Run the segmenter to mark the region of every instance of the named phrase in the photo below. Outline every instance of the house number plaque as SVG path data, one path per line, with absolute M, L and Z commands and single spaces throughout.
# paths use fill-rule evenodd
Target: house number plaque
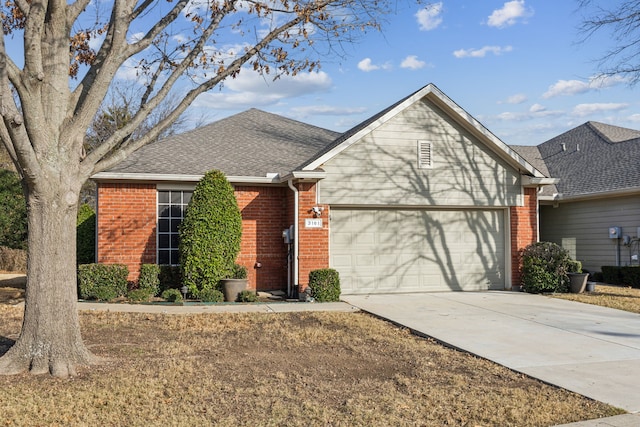
M 323 222 L 322 218 L 306 218 L 305 221 L 305 228 L 322 228 L 323 226 Z

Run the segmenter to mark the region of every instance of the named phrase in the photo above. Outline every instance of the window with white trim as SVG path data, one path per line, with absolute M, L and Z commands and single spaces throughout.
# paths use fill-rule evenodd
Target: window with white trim
M 417 141 L 418 161 L 418 169 L 427 168 L 433 168 L 432 143 L 429 141 Z
M 193 191 L 173 190 L 159 190 L 157 194 L 158 206 L 157 231 L 157 264 L 179 265 L 179 254 L 178 250 L 179 240 L 178 228 L 184 218 L 186 208 L 191 198 Z

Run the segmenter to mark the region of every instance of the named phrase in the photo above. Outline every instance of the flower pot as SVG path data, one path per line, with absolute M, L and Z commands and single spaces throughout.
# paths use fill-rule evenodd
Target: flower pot
M 570 280 L 570 289 L 572 293 L 580 293 L 584 292 L 589 274 L 587 273 L 567 273 Z
M 226 302 L 233 302 L 237 301 L 239 293 L 247 289 L 247 279 L 222 279 L 221 282 L 224 298 Z
M 595 292 L 595 288 L 596 284 L 595 282 L 589 282 L 588 280 L 586 287 L 586 292 Z

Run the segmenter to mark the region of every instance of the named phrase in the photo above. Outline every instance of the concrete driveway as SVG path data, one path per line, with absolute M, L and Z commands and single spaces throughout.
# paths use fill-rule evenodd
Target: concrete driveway
M 632 412 L 640 412 L 640 315 L 606 308 L 523 293 L 489 291 L 384 295 L 344 296 L 343 300 L 363 310 L 407 327 L 452 346 L 464 350 L 544 381 Z

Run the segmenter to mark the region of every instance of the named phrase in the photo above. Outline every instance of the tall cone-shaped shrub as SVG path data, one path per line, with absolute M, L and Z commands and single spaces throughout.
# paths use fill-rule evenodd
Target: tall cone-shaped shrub
M 206 173 L 196 186 L 192 197 L 187 207 L 186 214 L 179 231 L 180 239 L 179 245 L 181 266 L 183 275 L 183 282 L 189 289 L 190 293 L 196 296 L 203 290 L 216 289 L 220 279 L 228 277 L 232 270 L 240 249 L 240 245 L 242 229 L 242 219 L 233 188 L 221 171 L 213 170 Z

